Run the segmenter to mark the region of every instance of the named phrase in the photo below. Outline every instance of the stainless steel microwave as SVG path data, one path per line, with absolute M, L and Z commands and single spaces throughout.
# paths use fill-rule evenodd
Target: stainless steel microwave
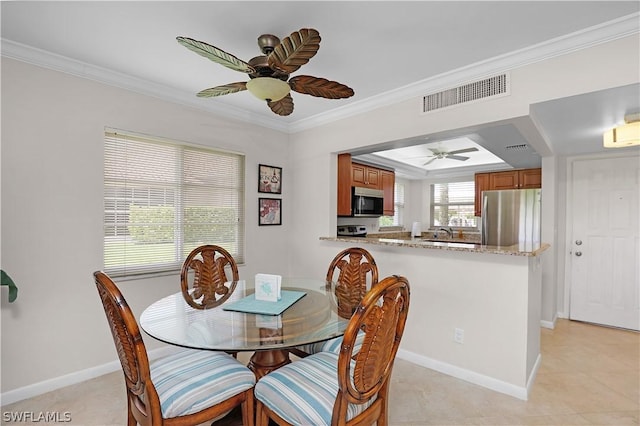
M 352 216 L 357 217 L 378 217 L 383 215 L 383 191 L 376 189 L 357 187 L 352 187 Z

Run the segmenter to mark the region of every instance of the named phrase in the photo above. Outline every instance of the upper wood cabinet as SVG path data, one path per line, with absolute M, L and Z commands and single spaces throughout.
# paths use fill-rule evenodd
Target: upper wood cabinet
M 475 216 L 481 216 L 482 200 L 482 191 L 489 190 L 522 189 L 541 188 L 541 168 L 532 169 L 514 170 L 485 173 L 477 173 L 475 176 L 475 199 L 474 208 Z
M 481 200 L 482 191 L 489 190 L 490 173 L 476 173 L 475 176 L 475 192 L 474 215 L 477 216 L 481 216 L 482 198 Z
M 351 158 L 351 154 L 338 154 L 338 165 L 337 216 L 351 216 L 351 189 L 353 186 L 370 188 L 383 190 L 384 196 L 384 215 L 394 215 L 394 196 L 395 172 L 357 163 L 352 163 Z
M 489 174 L 489 185 L 488 190 L 517 189 L 519 180 L 518 177 L 518 171 L 505 171 L 503 172 L 495 172 Z
M 373 167 L 356 163 L 352 163 L 352 185 L 354 186 L 370 188 L 375 189 L 382 189 L 381 170 Z
M 394 190 L 395 182 L 395 173 L 391 171 L 381 170 L 381 180 L 384 199 L 383 202 L 383 212 L 385 216 L 393 216 L 395 212 Z
M 351 216 L 351 205 L 352 169 L 351 154 L 339 154 L 338 157 L 337 200 L 337 216 Z
M 542 181 L 541 180 L 541 168 L 535 169 L 527 169 L 519 171 L 519 188 L 523 189 L 534 188 L 541 188 Z
M 541 169 L 535 169 L 514 170 L 490 173 L 490 181 L 489 185 L 490 189 L 498 190 L 505 189 L 516 189 L 539 188 L 541 187 Z

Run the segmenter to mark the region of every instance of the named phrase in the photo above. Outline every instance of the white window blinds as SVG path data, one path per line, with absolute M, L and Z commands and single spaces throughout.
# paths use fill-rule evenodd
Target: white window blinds
M 238 263 L 244 263 L 244 155 L 219 151 L 156 139 L 107 130 L 105 138 L 104 179 L 104 268 L 111 276 L 126 276 L 179 270 L 183 261 L 192 249 L 203 244 L 217 244 L 229 251 Z
M 450 226 L 475 228 L 477 225 L 477 219 L 474 215 L 475 185 L 474 181 L 468 181 L 464 182 L 451 182 L 431 185 L 432 200 L 431 205 L 431 227 L 444 226 Z

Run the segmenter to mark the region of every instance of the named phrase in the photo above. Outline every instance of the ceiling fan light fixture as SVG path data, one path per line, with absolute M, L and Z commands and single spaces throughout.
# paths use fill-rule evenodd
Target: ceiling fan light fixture
M 264 100 L 277 101 L 283 98 L 289 94 L 290 90 L 289 84 L 279 79 L 268 77 L 257 77 L 247 82 L 246 85 L 247 90 L 259 99 Z
M 214 97 L 247 90 L 259 99 L 264 100 L 273 113 L 282 116 L 290 115 L 293 111 L 294 103 L 290 91 L 328 99 L 343 99 L 354 95 L 354 90 L 341 83 L 307 75 L 297 76 L 289 80 L 289 76 L 316 55 L 321 39 L 319 32 L 311 28 L 302 28 L 281 40 L 274 35 L 264 34 L 258 38 L 258 44 L 263 54 L 254 58 L 247 62 L 210 44 L 182 36 L 176 38 L 177 42 L 195 53 L 232 70 L 248 74 L 250 81 L 235 82 L 209 88 L 196 93 L 197 97 Z
M 640 145 L 640 113 L 625 115 L 625 124 L 616 127 L 604 133 L 603 138 L 603 146 L 606 148 L 612 148 L 627 147 L 636 145 Z

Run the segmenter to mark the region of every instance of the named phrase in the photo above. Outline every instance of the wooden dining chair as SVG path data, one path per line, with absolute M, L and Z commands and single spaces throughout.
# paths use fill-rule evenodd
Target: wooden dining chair
M 182 349 L 171 355 L 149 362 L 145 346 L 136 320 L 129 306 L 115 283 L 104 272 L 98 271 L 94 273 L 95 281 L 113 337 L 124 375 L 127 394 L 127 425 L 160 426 L 179 426 L 196 425 L 223 417 L 234 408 L 241 405 L 243 425 L 254 425 L 254 405 L 253 390 L 256 375 L 231 356 L 225 353 L 200 350 Z
M 339 354 L 331 352 L 320 352 L 294 362 L 270 373 L 259 380 L 254 389 L 257 406 L 256 426 L 267 426 L 270 419 L 279 425 L 358 425 L 375 423 L 379 426 L 388 426 L 388 399 L 391 371 L 404 329 L 409 308 L 410 290 L 407 279 L 399 276 L 390 276 L 381 281 L 366 294 L 350 320 L 343 339 Z M 361 348 L 356 352 L 356 339 L 361 332 L 365 334 Z
M 239 279 L 238 267 L 232 255 L 222 247 L 215 245 L 203 245 L 192 250 L 183 263 L 181 271 L 181 291 L 186 302 L 191 306 L 197 309 L 213 308 L 222 304 L 231 296 Z M 226 274 L 230 271 L 230 277 Z
M 352 247 L 343 250 L 335 256 L 329 266 L 326 276 L 328 286 L 333 281 L 338 314 L 344 318 L 350 318 L 367 291 L 378 282 L 378 271 L 376 263 L 373 257 L 367 250 L 357 247 Z M 339 337 L 326 341 L 302 346 L 290 349 L 290 352 L 299 357 L 304 357 L 314 353 L 326 351 L 338 352 L 343 338 Z

